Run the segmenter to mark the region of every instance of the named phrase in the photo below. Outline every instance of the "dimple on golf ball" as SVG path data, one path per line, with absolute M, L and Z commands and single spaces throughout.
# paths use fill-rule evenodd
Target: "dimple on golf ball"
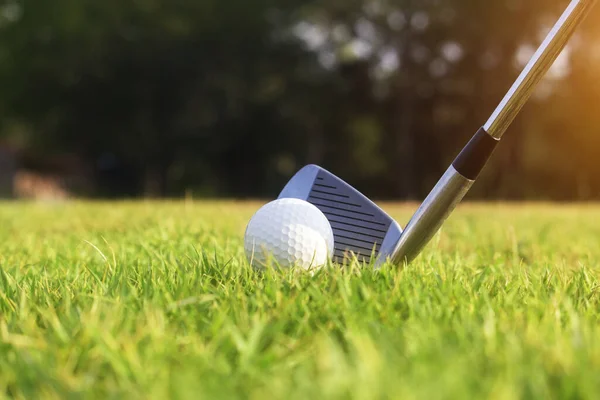
M 254 268 L 263 268 L 268 265 L 269 260 L 273 261 L 273 266 L 286 267 L 296 266 L 308 269 L 322 266 L 333 256 L 334 246 L 334 238 L 331 226 L 325 215 L 315 206 L 306 201 L 293 198 L 284 198 L 270 202 L 259 209 L 250 220 L 245 233 L 245 253 Z

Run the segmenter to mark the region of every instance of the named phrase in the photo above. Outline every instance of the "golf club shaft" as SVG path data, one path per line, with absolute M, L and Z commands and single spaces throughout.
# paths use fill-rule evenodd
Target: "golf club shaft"
M 588 13 L 596 0 L 572 0 L 567 8 L 524 69 L 509 91 L 484 126 L 486 133 L 499 140 L 523 107 L 539 82 L 544 76 L 566 45 L 576 28 Z
M 407 225 L 396 247 L 392 261 L 396 263 L 411 262 L 429 241 L 470 189 L 489 159 L 501 138 L 529 98 L 537 85 L 562 51 L 577 27 L 588 13 L 596 0 L 572 0 L 569 5 L 487 122 L 473 137 L 453 162 L 418 209 Z

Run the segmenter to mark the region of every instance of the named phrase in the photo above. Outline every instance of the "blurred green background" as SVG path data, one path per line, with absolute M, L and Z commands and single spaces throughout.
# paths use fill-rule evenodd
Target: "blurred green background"
M 84 197 L 218 197 L 251 198 L 274 196 L 297 169 L 307 163 L 319 163 L 375 199 L 422 200 L 471 135 L 486 121 L 569 0 L 220 0 L 7 0 L 0 6 L 0 192 L 5 197 L 39 198 Z M 469 198 L 476 199 L 584 201 L 600 199 L 600 23 L 600 7 L 595 8 L 512 126 Z

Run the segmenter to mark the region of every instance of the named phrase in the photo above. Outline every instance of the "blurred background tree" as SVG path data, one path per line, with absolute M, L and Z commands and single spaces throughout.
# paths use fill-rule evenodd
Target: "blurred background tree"
M 75 157 L 78 163 L 60 164 L 87 171 L 86 196 L 180 196 L 190 191 L 197 196 L 259 197 L 275 195 L 294 172 L 307 162 L 323 165 L 373 197 L 406 200 L 423 198 L 455 155 L 489 115 L 569 1 L 481 0 L 323 0 L 319 1 L 233 0 L 138 0 L 134 2 L 78 0 L 8 0 L 0 7 L 0 139 L 19 150 L 21 168 L 44 170 L 50 164 L 45 159 Z M 486 199 L 526 199 L 587 200 L 600 198 L 599 84 L 594 73 L 600 66 L 600 33 L 596 25 L 600 12 L 596 8 L 512 127 L 470 197 Z

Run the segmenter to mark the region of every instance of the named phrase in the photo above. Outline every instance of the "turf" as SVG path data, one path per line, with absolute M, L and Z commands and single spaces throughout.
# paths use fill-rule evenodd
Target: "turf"
M 600 390 L 600 269 L 600 207 L 592 205 L 462 205 L 415 263 L 401 270 L 389 265 L 378 271 L 356 264 L 324 269 L 314 274 L 298 271 L 254 271 L 245 260 L 242 243 L 245 224 L 261 203 L 198 202 L 74 203 L 49 204 L 5 203 L 0 205 L 0 398 L 247 399 L 321 399 L 596 398 Z M 415 207 L 384 204 L 384 208 L 404 224 Z

